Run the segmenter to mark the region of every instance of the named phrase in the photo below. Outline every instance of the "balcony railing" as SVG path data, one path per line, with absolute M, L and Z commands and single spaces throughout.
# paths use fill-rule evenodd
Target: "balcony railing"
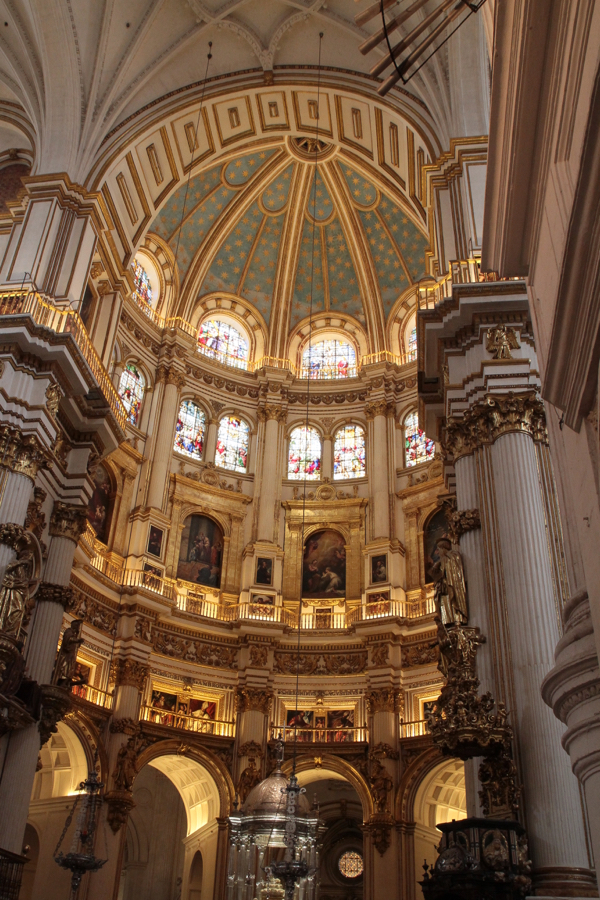
M 435 605 L 433 593 L 417 600 L 384 600 L 359 606 L 350 611 L 346 615 L 347 624 L 353 624 L 357 622 L 385 618 L 404 618 L 411 619 L 433 614 L 435 610 Z
M 366 727 L 354 727 L 334 728 L 327 727 L 295 728 L 291 726 L 275 726 L 271 725 L 271 740 L 281 739 L 285 742 L 320 743 L 335 743 L 368 742 L 368 733 Z
M 121 400 L 88 335 L 82 320 L 77 312 L 58 308 L 47 298 L 43 298 L 39 293 L 31 291 L 22 291 L 18 292 L 0 292 L 0 316 L 30 315 L 36 324 L 50 329 L 58 334 L 68 333 L 72 336 L 88 365 L 120 427 L 125 430 L 127 413 Z
M 107 709 L 112 709 L 113 703 L 113 694 L 101 690 L 92 686 L 85 684 L 73 685 L 72 692 L 77 697 L 95 705 Z
M 207 734 L 226 737 L 234 737 L 234 723 L 225 721 L 198 717 L 181 713 L 164 711 L 155 707 L 143 706 L 140 711 L 140 720 L 152 723 L 159 724 L 181 729 L 189 732 Z
M 428 735 L 429 732 L 426 720 L 415 720 L 417 721 L 401 722 L 400 725 L 400 739 L 409 738 L 420 737 Z
M 0 900 L 18 900 L 19 896 L 24 865 L 29 861 L 27 857 L 16 854 L 6 850 L 0 849 Z

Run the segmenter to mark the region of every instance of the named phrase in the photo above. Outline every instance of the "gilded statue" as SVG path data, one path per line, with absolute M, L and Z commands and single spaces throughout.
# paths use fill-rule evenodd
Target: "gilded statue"
M 435 584 L 435 601 L 438 615 L 444 625 L 452 624 L 463 625 L 468 624 L 468 614 L 466 588 L 461 554 L 456 550 L 452 549 L 452 543 L 446 538 L 441 538 L 437 542 L 438 559 L 431 568 L 433 580 Z
M 492 355 L 494 359 L 512 359 L 512 355 L 511 351 L 520 347 L 515 330 L 502 324 L 494 328 L 487 331 L 487 337 L 486 348 Z
M 251 791 L 261 780 L 260 772 L 256 769 L 256 761 L 252 756 L 249 760 L 249 765 L 243 771 L 240 776 L 237 787 L 237 791 L 240 803 L 243 804 Z
M 36 587 L 36 562 L 34 550 L 27 546 L 18 553 L 17 558 L 7 565 L 0 589 L 0 630 L 15 640 L 19 640 L 24 618 L 29 610 L 29 603 L 30 597 Z
M 77 655 L 79 648 L 83 642 L 81 635 L 82 619 L 74 619 L 64 633 L 62 643 L 57 658 L 52 679 L 52 683 L 58 686 L 70 689 L 73 684 L 78 682 L 75 674 L 77 663 Z

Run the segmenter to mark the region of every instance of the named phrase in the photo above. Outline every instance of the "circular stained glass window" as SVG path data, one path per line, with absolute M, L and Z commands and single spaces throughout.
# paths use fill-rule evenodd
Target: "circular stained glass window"
M 362 875 L 364 867 L 362 855 L 355 851 L 345 851 L 340 857 L 338 861 L 338 867 L 343 876 L 350 879 L 355 879 Z

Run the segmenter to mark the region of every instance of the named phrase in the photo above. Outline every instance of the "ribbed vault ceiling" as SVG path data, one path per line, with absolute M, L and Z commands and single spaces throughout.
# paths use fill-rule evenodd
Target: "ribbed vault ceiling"
M 390 184 L 382 184 L 376 172 L 338 148 L 329 148 L 317 164 L 296 152 L 293 140 L 273 149 L 257 148 L 201 172 L 175 192 L 154 219 L 149 230 L 167 242 L 177 257 L 184 306 L 179 311 L 188 315 L 199 298 L 219 292 L 242 297 L 258 311 L 268 326 L 276 316 L 290 331 L 309 315 L 311 300 L 314 313 L 328 312 L 354 318 L 369 330 L 369 322 L 375 320 L 383 326 L 397 300 L 427 273 L 425 266 L 428 241 L 425 228 Z

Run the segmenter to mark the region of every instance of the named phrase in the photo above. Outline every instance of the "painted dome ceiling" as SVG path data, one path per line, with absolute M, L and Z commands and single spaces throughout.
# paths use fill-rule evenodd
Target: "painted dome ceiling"
M 323 145 L 315 175 L 314 157 L 304 151 L 292 138 L 274 148 L 257 147 L 204 170 L 172 195 L 156 216 L 149 230 L 168 243 L 178 263 L 183 305 L 178 312 L 188 315 L 198 299 L 210 294 L 225 293 L 245 299 L 271 326 L 276 318 L 290 331 L 310 314 L 311 298 L 313 313 L 350 316 L 367 327 L 373 316 L 383 325 L 399 298 L 426 274 L 427 231 L 399 190 L 382 182 L 381 175 L 333 146 Z

